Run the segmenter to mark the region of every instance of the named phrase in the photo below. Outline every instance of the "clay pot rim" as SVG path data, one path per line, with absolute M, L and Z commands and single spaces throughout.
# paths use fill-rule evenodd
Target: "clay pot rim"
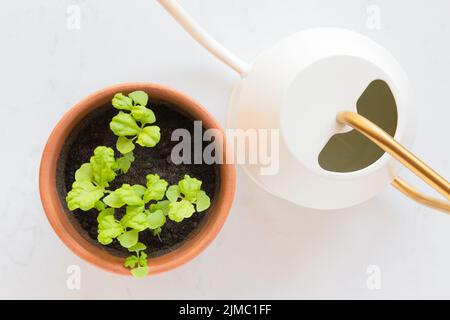
M 42 204 L 48 220 L 59 237 L 69 249 L 81 258 L 105 270 L 118 274 L 129 275 L 129 270 L 123 267 L 124 258 L 112 255 L 99 245 L 84 238 L 70 221 L 68 216 L 60 201 L 56 184 L 56 172 L 59 155 L 66 139 L 73 128 L 89 113 L 112 99 L 113 95 L 118 92 L 128 93 L 135 90 L 142 90 L 147 92 L 151 98 L 171 102 L 194 119 L 202 120 L 204 128 L 212 128 L 219 129 L 223 134 L 223 129 L 208 111 L 190 97 L 173 89 L 159 84 L 140 82 L 132 82 L 113 85 L 99 90 L 88 96 L 68 110 L 54 128 L 49 137 L 43 152 L 41 159 L 39 177 L 39 190 Z M 209 245 L 217 235 L 225 222 L 232 205 L 235 191 L 236 169 L 234 164 L 219 164 L 219 170 L 220 182 L 206 221 L 196 235 L 182 243 L 179 247 L 168 253 L 158 257 L 149 259 L 149 275 L 167 271 L 177 267 L 193 259 Z M 223 137 L 223 145 L 225 150 L 225 137 Z

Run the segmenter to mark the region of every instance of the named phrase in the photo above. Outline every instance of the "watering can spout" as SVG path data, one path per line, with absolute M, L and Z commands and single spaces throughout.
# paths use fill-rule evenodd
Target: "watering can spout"
M 239 58 L 219 43 L 212 37 L 190 16 L 186 12 L 175 0 L 157 0 L 170 15 L 201 45 L 220 60 L 238 73 L 241 77 L 245 77 L 250 70 L 251 66 Z
M 450 214 L 450 183 L 399 143 L 392 137 L 382 129 L 369 120 L 354 112 L 344 111 L 337 114 L 337 120 L 339 123 L 346 124 L 354 128 L 396 159 L 420 178 L 445 197 L 446 201 L 427 196 L 419 192 L 403 180 L 397 177 L 392 181 L 392 185 L 407 196 L 420 203 L 427 206 L 444 212 Z

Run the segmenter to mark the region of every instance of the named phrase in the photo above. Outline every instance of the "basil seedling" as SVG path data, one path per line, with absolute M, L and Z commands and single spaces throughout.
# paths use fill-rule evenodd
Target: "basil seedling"
M 108 245 L 116 241 L 130 252 L 135 253 L 124 260 L 124 267 L 131 269 L 131 274 L 138 278 L 146 277 L 148 270 L 147 255 L 145 251 L 147 247 L 139 241 L 140 232 L 147 231 L 161 240 L 161 235 L 168 218 L 174 222 L 179 223 L 190 217 L 196 212 L 202 212 L 210 207 L 210 197 L 201 189 L 202 181 L 187 175 L 175 185 L 169 187 L 169 183 L 157 174 L 146 174 L 146 184 L 123 184 L 114 190 L 110 190 L 110 184 L 118 175 L 127 173 L 135 159 L 133 152 L 136 146 L 134 142 L 143 147 L 154 147 L 160 140 L 160 127 L 153 125 L 148 125 L 156 121 L 153 111 L 146 107 L 148 100 L 148 95 L 142 91 L 134 91 L 127 96 L 120 93 L 115 94 L 111 104 L 120 111 L 111 121 L 110 127 L 114 134 L 118 136 L 116 148 L 122 155 L 116 159 L 114 149 L 104 146 L 96 147 L 90 161 L 81 165 L 75 173 L 75 180 L 66 197 L 67 208 L 72 211 L 79 209 L 83 211 L 88 211 L 95 208 L 98 212 L 97 220 L 98 226 L 97 241 L 103 245 Z M 124 213 L 121 219 L 117 219 L 116 210 L 123 208 Z

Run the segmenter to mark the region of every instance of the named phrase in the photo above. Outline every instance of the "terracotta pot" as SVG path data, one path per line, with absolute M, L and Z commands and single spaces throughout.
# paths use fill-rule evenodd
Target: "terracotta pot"
M 216 128 L 223 131 L 221 127 L 217 122 L 203 107 L 186 95 L 164 86 L 150 83 L 127 83 L 108 87 L 92 94 L 71 108 L 58 123 L 52 132 L 44 149 L 40 165 L 39 184 L 40 195 L 44 210 L 51 225 L 62 241 L 77 255 L 83 259 L 103 269 L 119 274 L 130 275 L 129 269 L 123 267 L 124 258 L 112 255 L 98 244 L 83 237 L 71 221 L 59 198 L 56 182 L 56 169 L 59 156 L 66 139 L 74 127 L 89 113 L 111 100 L 114 94 L 118 92 L 128 93 L 135 90 L 143 90 L 155 99 L 169 102 L 173 104 L 196 120 L 202 120 L 204 128 Z M 219 185 L 209 211 L 208 217 L 196 235 L 186 241 L 180 246 L 171 252 L 158 257 L 149 259 L 149 273 L 154 274 L 170 270 L 187 262 L 196 256 L 209 245 L 219 232 L 227 217 L 233 201 L 235 189 L 235 166 L 231 164 L 220 164 L 219 169 Z

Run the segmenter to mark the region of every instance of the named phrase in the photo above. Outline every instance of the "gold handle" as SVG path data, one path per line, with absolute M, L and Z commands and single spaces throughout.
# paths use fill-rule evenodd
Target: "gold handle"
M 382 129 L 372 122 L 364 117 L 354 112 L 348 111 L 344 111 L 337 114 L 337 122 L 349 125 L 361 133 L 376 144 L 381 148 L 399 161 L 420 178 L 444 196 L 448 201 L 444 201 L 427 196 L 420 193 L 411 186 L 399 178 L 394 178 L 392 185 L 407 196 L 422 204 L 445 212 L 450 213 L 450 183 L 399 143 L 391 136 Z

